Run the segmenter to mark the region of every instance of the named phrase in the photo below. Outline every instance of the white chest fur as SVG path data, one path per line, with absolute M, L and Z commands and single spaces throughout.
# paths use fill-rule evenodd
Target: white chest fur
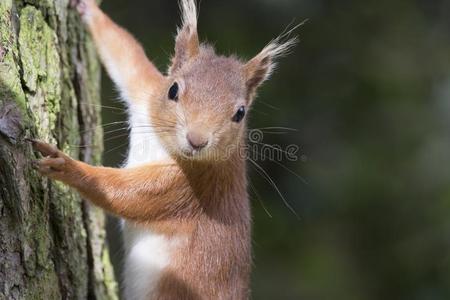
M 129 224 L 124 220 L 123 232 L 124 242 L 126 252 L 124 277 L 125 291 L 125 299 L 130 300 L 148 300 L 151 296 L 152 292 L 157 285 L 162 272 L 170 264 L 170 254 L 173 250 L 177 241 L 144 229 L 138 229 L 133 224 Z M 150 125 L 146 107 L 134 107 L 130 114 L 131 127 L 130 140 L 130 147 L 126 167 L 133 167 L 148 163 L 168 159 L 167 153 L 155 135 L 154 129 Z
M 154 162 L 168 159 L 169 156 L 156 135 L 155 128 L 151 125 L 148 113 L 148 107 L 140 107 L 135 105 L 129 110 L 131 131 L 130 132 L 130 146 L 127 160 L 126 167 L 133 167 L 152 162 Z
M 130 300 L 146 300 L 150 299 L 153 291 L 157 285 L 161 275 L 164 270 L 170 263 L 170 255 L 178 241 L 173 239 L 168 239 L 164 236 L 153 233 L 149 231 L 133 228 L 131 224 L 126 224 L 124 230 L 124 239 L 127 246 L 126 252 L 124 280 L 125 288 L 125 299 Z

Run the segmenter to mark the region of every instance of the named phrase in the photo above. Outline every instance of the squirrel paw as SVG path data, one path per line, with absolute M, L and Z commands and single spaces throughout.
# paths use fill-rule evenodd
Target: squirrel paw
M 34 150 L 42 154 L 44 158 L 37 161 L 33 162 L 33 167 L 40 173 L 53 179 L 64 181 L 69 174 L 71 170 L 71 165 L 72 159 L 62 152 L 55 147 L 51 145 L 41 141 L 33 140 L 29 140 L 32 144 Z
M 90 13 L 92 7 L 96 6 L 96 2 L 93 0 L 70 0 L 70 6 L 76 9 L 79 14 L 84 18 L 88 17 Z

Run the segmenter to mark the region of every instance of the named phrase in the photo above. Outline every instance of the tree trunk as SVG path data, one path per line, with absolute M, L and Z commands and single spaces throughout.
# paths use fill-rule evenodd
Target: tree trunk
M 83 202 L 78 195 L 61 184 L 52 182 L 38 175 L 32 168 L 32 161 L 38 158 L 24 138 L 38 138 L 55 144 L 73 157 L 95 164 L 101 163 L 102 137 L 99 116 L 100 69 L 93 46 L 81 25 L 78 16 L 68 8 L 68 0 L 0 0 L 0 299 L 116 299 L 117 291 L 105 243 L 104 218 L 103 213 Z

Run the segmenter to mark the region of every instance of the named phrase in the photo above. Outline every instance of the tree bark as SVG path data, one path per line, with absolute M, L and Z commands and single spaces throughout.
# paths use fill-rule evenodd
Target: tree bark
M 117 299 L 116 284 L 113 275 L 105 242 L 104 217 L 101 211 L 83 202 L 78 195 L 61 184 L 50 181 L 38 175 L 32 168 L 32 161 L 38 158 L 24 138 L 38 138 L 55 144 L 73 157 L 95 164 L 101 163 L 102 137 L 99 114 L 100 69 L 93 46 L 80 23 L 78 16 L 68 8 L 68 0 L 0 0 L 0 299 Z

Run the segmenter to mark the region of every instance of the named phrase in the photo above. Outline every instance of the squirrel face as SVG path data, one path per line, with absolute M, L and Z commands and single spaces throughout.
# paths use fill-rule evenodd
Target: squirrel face
M 161 125 L 164 129 L 159 136 L 170 153 L 196 159 L 223 159 L 235 151 L 242 142 L 245 129 L 245 117 L 250 103 L 247 98 L 247 90 L 243 68 L 243 64 L 235 58 L 217 56 L 212 48 L 205 46 L 201 46 L 198 55 L 184 64 L 178 69 L 172 71 L 160 93 L 159 98 L 152 110 L 152 123 Z
M 264 81 L 268 79 L 275 66 L 275 59 L 287 53 L 296 42 L 296 38 L 281 42 L 288 35 L 283 35 L 274 40 L 257 55 L 249 61 L 245 62 L 235 57 L 226 57 L 217 55 L 211 46 L 200 44 L 197 31 L 197 14 L 194 0 L 181 0 L 183 23 L 176 36 L 175 53 L 168 74 L 157 93 L 157 101 L 152 103 L 151 116 L 151 123 L 157 128 L 157 134 L 170 154 L 179 157 L 201 160 L 225 159 L 244 144 L 246 114 L 250 107 L 257 89 Z

